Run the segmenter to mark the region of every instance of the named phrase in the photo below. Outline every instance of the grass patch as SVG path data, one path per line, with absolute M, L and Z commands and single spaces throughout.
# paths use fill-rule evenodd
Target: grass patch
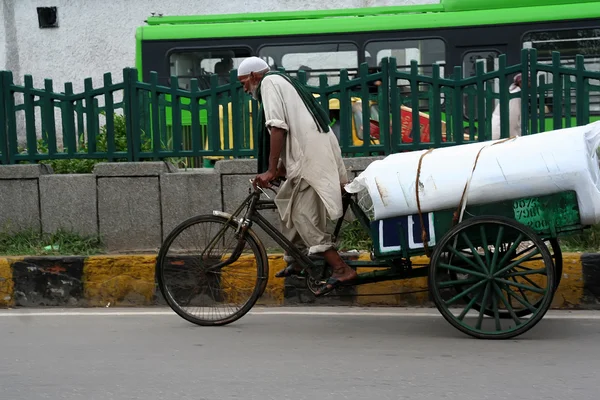
M 371 250 L 372 246 L 372 241 L 369 230 L 368 232 L 363 228 L 358 219 L 355 219 L 343 225 L 340 231 L 339 238 L 339 248 L 341 251 L 358 250 Z
M 0 233 L 0 256 L 60 256 L 69 255 L 82 256 L 102 254 L 104 249 L 100 239 L 94 236 L 85 237 L 68 231 L 60 230 L 53 234 L 42 234 L 30 230 L 12 234 L 4 233 Z
M 595 225 L 581 232 L 567 235 L 560 237 L 559 241 L 562 251 L 567 252 L 600 252 L 600 223 L 599 225 Z

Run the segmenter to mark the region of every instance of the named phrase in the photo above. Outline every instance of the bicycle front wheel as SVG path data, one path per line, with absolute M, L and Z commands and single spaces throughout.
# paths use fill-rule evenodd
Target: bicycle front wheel
M 239 241 L 240 236 L 237 232 L 237 223 L 224 217 L 212 215 L 203 215 L 191 218 L 183 222 L 170 233 L 162 245 L 157 258 L 157 279 L 160 290 L 168 305 L 181 317 L 195 324 L 205 326 L 216 326 L 229 324 L 244 316 L 252 307 L 264 291 L 268 277 L 268 260 L 265 250 L 257 236 L 250 229 L 243 235 L 242 242 Z M 240 254 L 234 261 L 230 260 L 233 253 Z

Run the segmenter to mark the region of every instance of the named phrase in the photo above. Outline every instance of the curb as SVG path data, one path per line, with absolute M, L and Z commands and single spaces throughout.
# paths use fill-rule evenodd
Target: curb
M 130 307 L 166 305 L 155 282 L 155 255 L 124 255 L 53 257 L 0 257 L 0 307 L 109 307 L 113 306 Z M 269 278 L 267 288 L 257 304 L 274 306 L 311 305 L 434 307 L 428 292 L 389 295 L 383 296 L 378 294 L 394 292 L 408 292 L 427 289 L 427 278 L 416 278 L 407 280 L 376 283 L 338 290 L 337 295 L 317 299 L 308 291 L 303 282 L 294 278 L 278 279 L 273 275 L 285 265 L 281 254 L 271 254 L 269 258 Z M 563 276 L 552 305 L 552 309 L 600 309 L 600 253 L 564 253 L 563 258 Z M 413 257 L 413 263 L 427 263 L 426 257 Z M 360 267 L 358 272 L 366 272 L 375 268 Z M 369 254 L 362 254 L 359 259 L 368 260 Z

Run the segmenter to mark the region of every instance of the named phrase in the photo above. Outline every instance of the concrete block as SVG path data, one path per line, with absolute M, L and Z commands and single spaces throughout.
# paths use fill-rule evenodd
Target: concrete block
M 215 210 L 222 210 L 221 183 L 220 175 L 212 169 L 204 169 L 204 172 L 199 169 L 188 172 L 182 172 L 162 175 L 160 179 L 162 216 L 163 220 L 163 240 L 171 231 L 175 227 L 186 219 L 199 214 L 208 214 Z
M 41 228 L 38 179 L 26 179 L 20 180 L 16 179 L 14 180 L 0 180 L 0 232 L 14 233 L 26 230 L 32 229 L 38 233 Z
M 157 176 L 161 174 L 172 172 L 177 172 L 178 170 L 174 165 L 168 162 L 116 162 L 114 163 L 99 163 L 94 166 L 93 173 L 98 177 L 121 176 Z
M 248 195 L 252 184 L 248 181 L 256 175 L 226 175 L 221 177 L 223 192 L 223 197 L 224 211 L 229 212 L 234 212 Z M 267 249 L 280 249 L 280 246 L 273 240 L 260 228 L 256 225 L 253 225 L 253 229 L 258 235 Z M 260 212 L 271 224 L 279 230 L 280 227 L 279 213 L 275 210 L 265 210 Z M 267 192 L 272 199 L 275 194 L 269 190 Z
M 97 180 L 98 196 L 99 231 L 102 238 L 107 247 L 108 251 L 119 252 L 131 250 L 138 251 L 157 251 L 160 245 L 162 235 L 161 228 L 159 182 L 159 177 L 104 177 Z
M 346 169 L 353 172 L 358 171 L 362 171 L 366 169 L 366 167 L 376 160 L 380 160 L 384 158 L 383 156 L 376 156 L 372 157 L 363 157 L 345 158 L 343 159 Z M 349 177 L 350 179 L 350 174 Z
M 31 164 L 29 165 L 10 165 L 0 166 L 0 180 L 11 179 L 36 179 L 42 175 L 53 174 L 53 169 L 49 165 L 43 164 Z
M 42 232 L 53 233 L 60 229 L 68 230 L 83 235 L 98 235 L 96 177 L 91 174 L 62 174 L 41 176 L 39 181 L 40 189 Z
M 221 160 L 217 161 L 214 168 L 216 172 L 223 175 L 240 174 L 257 174 L 257 159 L 237 159 L 235 160 Z

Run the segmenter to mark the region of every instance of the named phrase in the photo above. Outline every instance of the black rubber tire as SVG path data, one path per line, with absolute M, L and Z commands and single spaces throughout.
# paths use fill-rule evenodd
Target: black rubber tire
M 257 266 L 257 278 L 256 285 L 248 301 L 238 310 L 234 313 L 224 318 L 217 320 L 205 320 L 189 314 L 184 311 L 173 298 L 169 292 L 166 285 L 163 274 L 164 270 L 163 268 L 164 260 L 168 252 L 169 248 L 178 235 L 186 229 L 195 224 L 208 222 L 213 223 L 228 224 L 233 228 L 237 228 L 237 223 L 233 221 L 228 222 L 227 218 L 215 215 L 208 214 L 193 217 L 184 221 L 172 230 L 166 238 L 161 247 L 157 257 L 156 266 L 156 275 L 159 288 L 165 300 L 172 310 L 184 319 L 192 323 L 203 326 L 221 326 L 229 324 L 239 319 L 248 312 L 262 295 L 267 286 L 269 273 L 268 259 L 265 248 L 256 234 L 250 228 L 246 232 L 245 239 L 253 251 L 256 258 Z

